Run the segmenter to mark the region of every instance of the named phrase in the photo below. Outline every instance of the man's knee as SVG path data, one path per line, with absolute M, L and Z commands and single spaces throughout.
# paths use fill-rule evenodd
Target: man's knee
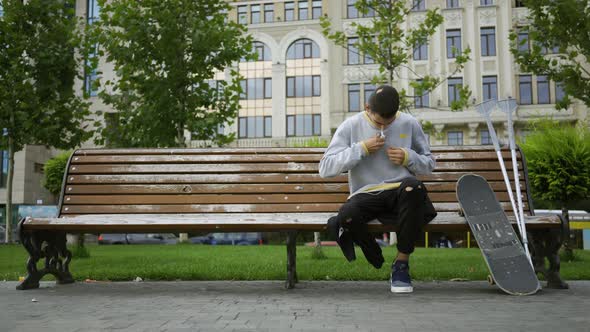
M 402 182 L 400 188 L 402 192 L 411 193 L 424 193 L 425 191 L 425 187 L 423 183 L 419 180 L 414 178 L 409 178 L 411 179 L 407 179 Z
M 352 204 L 344 204 L 340 209 L 338 215 L 338 219 L 341 226 L 351 226 L 355 224 L 360 222 L 361 216 L 361 210 L 359 207 Z

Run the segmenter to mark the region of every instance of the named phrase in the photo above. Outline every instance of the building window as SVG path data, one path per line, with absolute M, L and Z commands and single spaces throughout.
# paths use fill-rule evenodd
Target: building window
M 367 83 L 365 83 L 364 86 L 364 94 L 365 98 L 364 99 L 364 103 L 367 104 L 369 103 L 369 99 L 370 97 L 374 92 L 376 88 L 375 85 Z M 364 105 L 361 106 L 364 108 Z
M 489 100 L 492 99 L 497 99 L 497 76 L 485 76 L 482 78 L 483 96 L 483 101 Z
M 530 43 L 528 35 L 528 32 L 519 32 L 518 35 L 517 39 L 518 43 L 518 51 L 521 52 L 528 52 L 530 49 Z
M 4 150 L 2 152 L 1 150 L 2 157 L 2 161 L 0 167 L 1 167 L 0 176 L 0 186 L 1 188 L 5 188 L 7 183 L 8 173 L 8 168 L 9 158 L 8 151 Z
M 459 93 L 462 86 L 462 78 L 449 78 L 448 81 L 448 102 L 450 106 L 452 102 L 458 101 L 461 98 Z
M 428 58 L 428 45 L 426 42 L 415 47 L 414 48 L 413 56 L 413 60 L 427 60 Z
M 358 41 L 358 37 L 348 38 L 347 53 L 347 64 L 351 65 L 366 64 L 374 64 L 374 59 L 370 56 L 365 53 L 362 57 L 359 50 L 357 47 Z M 363 62 L 361 64 L 361 58 Z
M 238 130 L 238 134 L 239 138 L 253 138 L 272 137 L 272 116 L 249 116 L 247 117 L 239 117 Z
M 261 20 L 260 5 L 252 5 L 250 9 L 251 13 L 251 24 L 257 24 L 261 22 Z
M 496 56 L 495 27 L 488 27 L 486 28 L 481 28 L 481 50 L 482 56 Z
M 480 131 L 480 139 L 481 145 L 492 145 L 491 134 L 490 136 L 489 130 L 485 129 Z
M 265 4 L 264 7 L 264 15 L 265 21 L 266 23 L 270 23 L 274 21 L 274 4 Z
M 515 0 L 515 7 L 525 7 L 524 2 L 523 0 Z
M 0 17 L 4 16 L 3 15 L 3 6 L 0 0 Z
M 322 1 L 320 0 L 316 0 L 312 1 L 312 19 L 318 19 L 321 17 L 322 13 Z
M 411 11 L 422 11 L 426 10 L 425 1 L 426 0 L 413 0 L 412 7 Z
M 348 111 L 351 112 L 357 112 L 361 111 L 361 97 L 360 84 L 348 84 Z
M 555 87 L 555 96 L 556 102 L 561 102 L 565 97 L 565 93 L 564 89 L 563 84 L 562 82 L 556 82 Z
M 301 76 L 287 77 L 287 98 L 306 97 L 313 97 L 321 95 L 321 80 L 319 75 L 312 76 Z
M 319 58 L 319 48 L 317 44 L 308 39 L 302 39 L 297 41 L 288 48 L 287 55 L 287 59 L 296 59 L 315 58 Z
M 243 24 L 247 24 L 247 6 L 238 6 L 238 23 Z
M 360 64 L 360 60 L 359 51 L 356 45 L 358 42 L 358 38 L 354 37 L 356 38 L 348 38 L 348 45 L 347 50 L 348 60 L 347 64 L 352 65 Z
M 480 0 L 480 5 L 483 6 L 489 6 L 494 4 L 493 0 Z
M 301 20 L 307 20 L 308 18 L 308 4 L 307 0 L 303 1 L 299 1 L 298 4 L 298 11 L 299 9 L 298 15 L 298 19 Z
M 519 78 L 519 91 L 520 103 L 521 105 L 525 105 L 532 104 L 532 80 L 531 75 L 520 75 Z
M 447 134 L 448 145 L 451 146 L 463 145 L 463 132 L 461 131 L 449 131 Z
M 253 100 L 256 99 L 265 99 L 272 98 L 272 78 L 249 78 L 251 79 L 242 80 L 240 83 L 242 90 L 241 99 Z
M 287 115 L 287 136 L 319 136 L 321 133 L 321 114 L 305 114 L 301 115 Z
M 252 43 L 253 47 L 253 51 L 257 52 L 257 56 L 256 60 L 251 60 L 254 61 L 271 61 L 271 55 L 270 48 L 265 44 L 261 42 L 256 41 Z M 247 59 L 243 58 L 242 57 L 241 62 L 245 62 L 246 60 Z
M 420 96 L 414 96 L 414 107 L 416 108 L 420 108 L 429 107 L 429 94 L 427 91 L 423 91 L 423 94 Z M 418 83 L 420 83 L 423 81 L 421 80 L 417 80 Z
M 448 0 L 446 1 L 447 5 L 447 8 L 458 8 L 459 6 L 459 0 Z
M 356 0 L 347 0 L 347 18 L 358 18 L 359 16 L 358 10 L 355 6 Z
M 285 5 L 285 11 L 284 15 L 285 21 L 293 21 L 294 19 L 294 9 L 295 7 L 294 2 L 285 2 L 284 7 Z
M 549 82 L 548 77 L 545 75 L 539 75 L 541 76 L 537 76 L 537 94 L 538 104 L 548 104 L 550 103 L 550 99 Z
M 450 58 L 455 58 L 457 54 L 461 52 L 461 30 L 457 29 L 458 30 L 447 30 L 446 44 L 447 48 L 447 57 Z

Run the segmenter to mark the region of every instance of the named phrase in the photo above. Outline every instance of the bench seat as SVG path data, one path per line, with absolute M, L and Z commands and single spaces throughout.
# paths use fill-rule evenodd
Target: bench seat
M 260 213 L 255 215 L 249 214 L 138 214 L 131 215 L 111 214 L 84 215 L 60 218 L 29 218 L 24 222 L 24 226 L 32 230 L 53 230 L 74 233 L 82 232 L 89 233 L 141 233 L 215 231 L 223 232 L 298 231 L 326 231 L 326 220 L 335 213 L 290 213 L 286 214 L 268 213 Z M 466 231 L 470 228 L 463 217 L 457 213 L 447 212 L 440 212 L 437 217 L 425 227 L 426 231 Z M 524 216 L 528 229 L 551 228 L 560 229 L 562 220 L 556 216 Z M 369 230 L 374 232 L 385 231 L 398 231 L 395 226 L 383 225 L 376 220 L 369 223 Z M 509 219 L 516 228 L 516 219 L 510 215 Z

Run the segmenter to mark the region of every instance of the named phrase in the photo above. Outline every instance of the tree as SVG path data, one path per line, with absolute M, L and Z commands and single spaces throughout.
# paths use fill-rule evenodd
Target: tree
M 521 145 L 527 160 L 530 181 L 535 197 L 548 201 L 556 202 L 560 205 L 565 221 L 569 222 L 568 206 L 576 201 L 590 198 L 590 129 L 586 127 L 575 127 L 564 125 L 556 121 L 544 120 L 532 124 L 534 130 Z
M 83 55 L 81 26 L 75 15 L 75 0 L 3 0 L 4 16 L 0 18 L 0 128 L 4 128 L 4 134 L 0 139 L 0 146 L 4 149 L 8 149 L 7 216 L 12 216 L 12 192 L 14 169 L 14 154 L 23 149 L 26 144 L 37 144 L 63 149 L 70 149 L 89 139 L 93 134 L 88 130 L 89 104 L 80 96 L 76 94 L 74 83 L 77 78 L 82 79 L 77 64 L 82 63 L 78 57 Z M 11 218 L 7 217 L 7 242 L 11 241 Z
M 429 37 L 434 34 L 443 21 L 443 17 L 436 8 L 425 11 L 424 20 L 415 26 L 405 29 L 406 23 L 412 12 L 422 1 L 408 0 L 359 0 L 355 2 L 355 7 L 362 16 L 374 15 L 370 20 L 370 24 L 365 24 L 358 22 L 352 22 L 351 27 L 355 30 L 358 37 L 357 41 L 349 45 L 347 36 L 341 31 L 332 32 L 330 20 L 326 17 L 321 17 L 321 24 L 324 35 L 350 52 L 369 57 L 379 66 L 379 74 L 371 79 L 372 84 L 387 83 L 391 85 L 395 80 L 406 79 L 400 77 L 399 72 L 400 68 L 406 68 L 416 76 L 415 80 L 409 83 L 414 89 L 414 95 L 407 95 L 405 89 L 400 90 L 400 107 L 407 110 L 415 97 L 419 97 L 433 90 L 449 78 L 462 71 L 466 62 L 469 61 L 470 48 L 466 46 L 464 50 L 453 49 L 455 57 L 455 69 L 447 77 L 438 77 L 430 75 L 421 76 L 409 67 L 408 63 L 414 52 L 414 48 L 428 43 Z M 467 86 L 462 86 L 459 92 L 460 98 L 449 105 L 452 110 L 460 110 L 467 107 L 471 92 Z
M 590 108 L 590 45 L 588 34 L 590 27 L 590 4 L 588 0 L 523 0 L 529 11 L 528 19 L 529 25 L 517 28 L 510 34 L 511 44 L 511 51 L 523 72 L 529 72 L 539 75 L 547 75 L 549 79 L 559 83 L 566 95 L 564 99 L 556 104 L 557 109 L 567 108 L 571 103 L 568 95 L 577 98 Z
M 101 10 L 99 22 L 94 24 L 99 56 L 114 64 L 116 79 L 104 81 L 104 89 L 99 95 L 103 101 L 117 111 L 118 121 L 114 122 L 114 128 L 99 127 L 102 136 L 96 142 L 101 145 L 108 141 L 111 146 L 128 147 L 160 147 L 185 146 L 185 130 L 191 132 L 195 138 L 211 140 L 219 144 L 227 143 L 234 139 L 234 133 L 226 135 L 218 133 L 218 126 L 234 121 L 239 106 L 240 78 L 237 71 L 231 69 L 232 79 L 231 83 L 220 81 L 210 84 L 216 70 L 221 71 L 243 58 L 253 58 L 251 36 L 244 35 L 245 27 L 227 19 L 226 13 L 230 7 L 224 0 L 185 1 L 181 0 L 146 0 L 142 1 L 130 0 L 111 1 L 99 0 Z

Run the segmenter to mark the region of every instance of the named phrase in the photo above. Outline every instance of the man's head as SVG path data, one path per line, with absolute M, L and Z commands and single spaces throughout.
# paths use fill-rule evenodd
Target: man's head
M 376 89 L 374 93 L 370 96 L 368 104 L 369 110 L 384 119 L 393 119 L 395 116 L 399 108 L 399 95 L 396 89 L 388 85 L 381 85 Z

